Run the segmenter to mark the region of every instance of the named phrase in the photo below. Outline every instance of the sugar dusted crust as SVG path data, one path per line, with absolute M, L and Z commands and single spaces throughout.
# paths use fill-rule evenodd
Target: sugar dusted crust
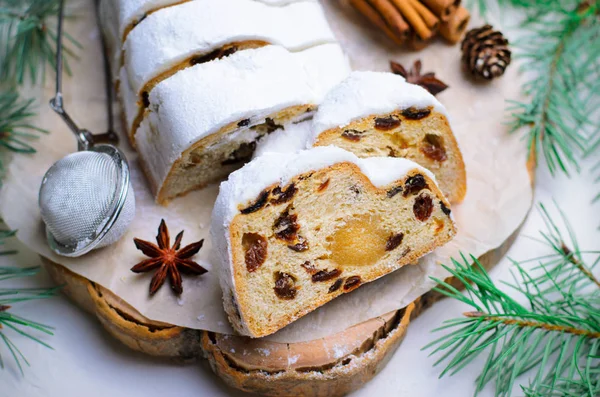
M 234 327 L 242 334 L 254 337 L 261 337 L 272 333 L 338 296 L 410 263 L 451 239 L 456 231 L 450 216 L 449 204 L 431 179 L 416 167 L 401 178 L 386 185 L 376 187 L 356 163 L 343 162 L 295 176 L 285 185 L 275 184 L 268 187 L 252 201 L 241 205 L 226 232 L 232 263 L 223 263 L 221 271 L 225 308 Z M 411 191 L 412 181 L 419 179 L 426 185 Z M 423 201 L 432 206 L 425 214 L 421 211 Z
M 458 145 L 449 125 L 445 115 L 436 111 L 431 107 L 418 109 L 413 107 L 388 113 L 368 116 L 354 121 L 345 126 L 332 128 L 321 132 L 314 142 L 314 146 L 323 146 L 334 145 L 349 151 L 362 158 L 375 156 L 398 157 L 409 159 L 425 167 L 435 175 L 441 189 L 452 203 L 458 203 L 462 201 L 466 193 L 466 175 L 464 162 Z
M 341 80 L 349 71 L 347 60 L 338 44 L 327 44 L 297 53 L 291 53 L 280 46 L 269 46 L 238 52 L 222 59 L 194 66 L 181 71 L 158 84 L 149 96 L 150 104 L 134 140 L 158 202 L 165 203 L 174 197 L 222 178 L 237 167 L 219 167 L 233 155 L 243 144 L 252 144 L 266 133 L 256 126 L 270 121 L 278 128 L 286 123 L 300 121 L 309 116 L 329 88 Z M 238 161 L 238 168 L 245 161 Z

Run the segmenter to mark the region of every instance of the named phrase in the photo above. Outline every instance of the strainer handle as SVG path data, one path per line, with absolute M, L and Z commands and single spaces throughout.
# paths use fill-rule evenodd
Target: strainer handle
M 78 142 L 78 150 L 88 150 L 93 146 L 96 141 L 111 141 L 117 143 L 119 139 L 113 130 L 112 103 L 112 97 L 110 72 L 108 68 L 108 62 L 106 58 L 106 52 L 103 48 L 103 55 L 105 58 L 105 70 L 107 90 L 107 109 L 109 113 L 109 130 L 106 134 L 94 135 L 88 130 L 80 128 L 64 109 L 62 92 L 63 50 L 62 42 L 64 13 L 64 0 L 60 0 L 58 18 L 56 43 L 56 88 L 55 97 L 50 100 L 50 106 L 63 120 L 76 137 Z

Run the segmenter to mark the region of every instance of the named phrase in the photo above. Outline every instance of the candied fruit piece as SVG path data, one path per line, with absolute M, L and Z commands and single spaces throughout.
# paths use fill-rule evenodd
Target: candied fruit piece
M 339 227 L 332 236 L 328 237 L 330 256 L 331 260 L 341 266 L 369 266 L 375 264 L 385 253 L 385 248 L 388 238 L 388 234 L 383 230 L 378 227 L 381 223 L 378 218 L 367 215 L 362 215 L 349 220 L 347 223 Z

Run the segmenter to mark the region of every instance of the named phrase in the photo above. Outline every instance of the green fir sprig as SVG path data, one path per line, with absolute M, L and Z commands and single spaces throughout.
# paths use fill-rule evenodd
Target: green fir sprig
M 519 262 L 514 261 L 513 283 L 503 282 L 504 286 L 512 289 L 521 299 L 513 298 L 494 283 L 476 258 L 462 256 L 460 260 L 453 260 L 453 267 L 444 266 L 465 288 L 465 294 L 442 280 L 435 280 L 440 285 L 436 291 L 470 305 L 472 310 L 465 313 L 463 317 L 449 320 L 436 330 L 446 333 L 423 349 L 433 349 L 431 354 L 440 356 L 434 365 L 447 364 L 440 376 L 455 374 L 479 356 L 486 357 L 476 381 L 476 396 L 488 383 L 495 383 L 495 396 L 510 396 L 515 384 L 520 384 L 524 395 L 533 397 L 572 396 L 585 396 L 592 397 L 600 395 L 600 282 L 593 271 L 600 261 L 600 251 L 581 252 L 574 234 L 562 211 L 561 216 L 568 232 L 564 236 L 542 205 L 540 209 L 548 230 L 541 233 L 541 240 L 551 249 L 552 253 L 542 257 Z M 528 384 L 520 383 L 520 376 L 529 373 Z M 524 269 L 531 262 L 538 263 L 531 270 Z M 584 259 L 595 257 L 590 263 Z
M 49 335 L 53 335 L 52 328 L 48 326 L 17 315 L 12 312 L 12 307 L 16 304 L 23 302 L 40 299 L 44 299 L 55 295 L 59 288 L 0 288 L 0 340 L 5 346 L 17 365 L 22 375 L 23 373 L 23 363 L 29 366 L 29 363 L 24 355 L 10 336 L 11 332 L 38 343 L 46 347 L 51 348 L 47 343 L 37 337 L 35 334 L 40 333 Z M 40 269 L 39 267 L 30 267 L 26 268 L 14 267 L 0 267 L 0 282 L 16 278 L 30 277 L 36 275 Z M 0 256 L 7 255 L 12 255 L 17 252 L 13 250 L 7 250 L 2 247 L 5 243 L 7 239 L 15 235 L 15 231 L 0 229 Z M 0 368 L 4 368 L 4 362 L 1 349 L 0 350 Z
M 58 14 L 60 0 L 0 0 L 0 82 L 11 84 L 22 84 L 29 78 L 34 85 L 39 79 L 43 80 L 45 76 L 46 66 L 55 67 L 56 39 L 56 18 Z M 71 46 L 80 47 L 79 43 L 71 36 L 67 32 L 63 33 Z M 73 51 L 67 46 L 63 46 L 65 53 L 73 56 Z M 68 69 L 67 62 L 64 66 Z
M 24 153 L 35 153 L 35 148 L 31 146 L 30 141 L 37 138 L 40 133 L 45 133 L 46 131 L 31 124 L 28 120 L 35 115 L 33 108 L 33 99 L 27 100 L 20 99 L 16 91 L 12 90 L 0 92 L 0 147 L 13 152 Z M 0 153 L 0 169 L 2 169 L 3 161 Z

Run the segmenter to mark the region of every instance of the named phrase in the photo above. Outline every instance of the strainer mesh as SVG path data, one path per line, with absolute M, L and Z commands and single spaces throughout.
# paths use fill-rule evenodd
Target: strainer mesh
M 48 229 L 57 241 L 64 245 L 82 246 L 88 243 L 99 233 L 113 211 L 113 202 L 118 191 L 120 180 L 118 169 L 114 161 L 108 154 L 89 151 L 84 151 L 70 154 L 53 165 L 44 179 L 40 193 L 40 206 L 43 219 Z

